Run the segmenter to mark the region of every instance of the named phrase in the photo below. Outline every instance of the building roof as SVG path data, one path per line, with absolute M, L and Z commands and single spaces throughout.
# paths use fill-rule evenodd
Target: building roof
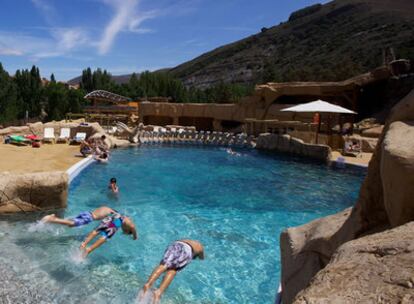
M 126 97 L 113 93 L 103 90 L 96 90 L 91 92 L 84 96 L 85 99 L 92 99 L 109 102 L 120 103 L 126 103 L 130 101 L 131 101 L 131 99 L 127 97 Z

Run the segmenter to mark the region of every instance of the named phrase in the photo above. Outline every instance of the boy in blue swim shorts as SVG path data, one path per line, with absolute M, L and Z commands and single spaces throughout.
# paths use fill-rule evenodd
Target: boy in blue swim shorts
M 121 228 L 124 234 L 131 235 L 134 240 L 138 239 L 136 229 L 134 224 L 132 220 L 127 217 L 122 215 L 115 211 L 103 218 L 98 226 L 89 234 L 79 248 L 83 251 L 84 258 L 97 248 L 103 244 L 109 239 Z M 94 242 L 91 246 L 87 247 L 90 242 L 99 236 L 98 240 Z
M 113 209 L 105 206 L 102 206 L 92 211 L 92 212 L 88 211 L 82 212 L 74 218 L 64 219 L 58 217 L 54 214 L 48 215 L 42 218 L 41 222 L 47 223 L 51 223 L 56 224 L 65 225 L 69 227 L 77 227 L 81 226 L 86 225 L 96 220 L 101 220 L 110 214 L 118 212 Z

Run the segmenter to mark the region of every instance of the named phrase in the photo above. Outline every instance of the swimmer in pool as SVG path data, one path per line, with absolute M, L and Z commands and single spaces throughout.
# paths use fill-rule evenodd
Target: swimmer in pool
M 117 182 L 116 177 L 115 179 L 114 177 L 110 179 L 110 184 L 109 182 L 108 188 L 113 192 L 111 193 L 115 193 L 115 194 L 119 192 L 119 187 L 117 186 Z
M 229 147 L 226 151 L 228 154 L 236 156 L 240 156 L 240 154 L 234 151 L 230 148 Z
M 99 220 L 103 219 L 110 214 L 117 213 L 117 211 L 109 207 L 102 206 L 90 212 L 90 211 L 81 212 L 78 216 L 73 218 L 65 219 L 60 218 L 53 214 L 43 217 L 41 221 L 45 223 L 51 223 L 56 224 L 65 225 L 69 227 L 77 227 L 89 224 L 93 221 Z
M 132 220 L 131 219 L 116 212 L 110 214 L 103 218 L 99 225 L 89 234 L 79 248 L 83 251 L 83 257 L 86 258 L 90 253 L 103 244 L 109 239 L 121 228 L 124 234 L 131 235 L 134 240 L 138 239 L 136 228 Z M 98 240 L 88 247 L 87 246 L 90 242 L 99 236 Z
M 164 254 L 164 256 L 160 263 L 160 265 L 155 268 L 143 288 L 143 297 L 159 277 L 165 272 L 166 273 L 158 289 L 154 291 L 154 303 L 158 303 L 162 295 L 174 278 L 178 271 L 180 271 L 186 267 L 192 260 L 198 258 L 202 260 L 204 259 L 204 250 L 203 246 L 199 241 L 184 239 L 182 240 L 176 241 L 169 245 Z
M 105 152 L 98 155 L 96 155 L 95 154 L 94 159 L 97 161 L 101 163 L 107 163 L 109 159 L 109 157 L 107 153 Z

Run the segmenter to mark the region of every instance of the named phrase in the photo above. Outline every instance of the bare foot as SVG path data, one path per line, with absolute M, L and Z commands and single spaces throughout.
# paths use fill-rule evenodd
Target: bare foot
M 153 304 L 158 304 L 160 300 L 161 296 L 161 293 L 159 289 L 158 288 L 155 292 L 154 290 L 153 297 Z
M 41 222 L 46 223 L 53 221 L 54 218 L 55 220 L 56 216 L 55 214 L 51 214 L 49 215 L 48 215 L 42 218 L 41 221 Z
M 88 249 L 84 249 L 83 251 L 82 249 L 82 255 L 81 255 L 83 259 L 86 259 L 89 253 L 89 250 Z
M 142 301 L 150 287 L 149 286 L 148 284 L 145 284 L 139 294 L 139 301 Z
M 144 284 L 143 289 L 143 293 L 145 294 L 149 289 L 150 288 L 149 284 Z

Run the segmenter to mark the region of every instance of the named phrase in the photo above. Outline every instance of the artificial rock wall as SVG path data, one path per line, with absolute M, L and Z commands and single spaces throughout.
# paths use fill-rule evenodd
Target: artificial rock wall
M 43 173 L 18 174 L 6 173 L 0 173 L 0 213 L 7 213 L 24 212 L 63 208 L 67 206 L 68 182 L 68 175 L 64 172 L 47 172 Z
M 301 156 L 306 157 L 312 159 L 323 161 L 330 161 L 331 150 L 329 146 L 325 145 L 307 144 L 303 140 L 295 138 L 287 134 L 283 135 L 274 134 L 270 133 L 264 133 L 259 135 L 257 139 L 256 146 L 257 149 L 265 150 L 269 150 Z
M 414 220 L 414 93 L 413 91 L 394 107 L 383 131 L 368 169 L 366 178 L 361 188 L 359 198 L 355 206 L 332 216 L 319 219 L 299 227 L 289 228 L 280 235 L 281 242 L 283 303 L 414 303 L 413 277 L 413 243 L 407 235 L 414 232 L 412 224 L 400 227 Z M 375 270 L 382 264 L 382 271 Z

